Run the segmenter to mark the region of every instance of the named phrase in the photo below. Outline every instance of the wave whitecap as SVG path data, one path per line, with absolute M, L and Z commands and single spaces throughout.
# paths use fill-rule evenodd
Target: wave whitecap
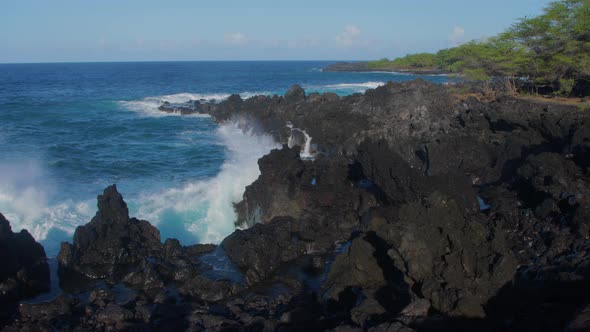
M 367 81 L 369 82 L 348 83 L 344 83 L 324 85 L 310 85 L 305 87 L 306 90 L 310 92 L 317 92 L 321 93 L 326 92 L 332 92 L 336 93 L 340 95 L 347 95 L 355 93 L 362 93 L 369 89 L 374 89 L 387 83 L 379 81 Z
M 180 113 L 168 113 L 159 111 L 158 108 L 166 102 L 173 104 L 180 104 L 195 100 L 211 102 L 219 102 L 228 98 L 232 94 L 226 93 L 222 93 L 202 94 L 185 92 L 176 94 L 157 96 L 150 96 L 140 100 L 124 101 L 119 102 L 123 107 L 129 110 L 134 111 L 144 116 L 154 117 L 175 116 L 180 116 Z M 256 93 L 248 92 L 244 92 L 239 94 L 243 98 L 248 98 L 257 95 L 266 95 L 269 93 L 263 92 Z M 193 116 L 202 117 L 208 115 L 194 114 Z
M 372 89 L 376 88 L 385 84 L 385 82 L 371 81 L 367 82 L 359 83 L 345 83 L 329 85 L 324 86 L 329 89 L 364 89 L 364 90 L 368 89 Z
M 185 103 L 192 100 L 220 101 L 228 98 L 231 94 L 204 94 L 182 93 L 177 94 L 158 96 L 152 96 L 144 98 L 140 100 L 126 101 L 122 101 L 119 103 L 129 110 L 137 112 L 145 116 L 168 116 L 181 115 L 178 113 L 166 113 L 158 110 L 159 107 L 166 102 L 176 104 Z

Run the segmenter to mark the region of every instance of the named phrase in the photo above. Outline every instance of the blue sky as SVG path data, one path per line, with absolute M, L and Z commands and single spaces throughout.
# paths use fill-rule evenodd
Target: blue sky
M 215 1 L 183 0 L 156 1 L 152 0 L 87 0 L 0 0 L 0 62 L 129 61 L 194 60 L 358 60 L 400 56 L 409 53 L 433 51 L 473 39 L 485 38 L 501 32 L 521 17 L 538 15 L 550 0 L 496 0 L 492 1 L 466 0 L 314 0 L 283 1 L 275 0 L 219 0 Z

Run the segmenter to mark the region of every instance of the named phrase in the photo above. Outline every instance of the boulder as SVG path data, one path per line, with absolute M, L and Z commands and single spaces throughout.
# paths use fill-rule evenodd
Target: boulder
M 295 103 L 297 102 L 304 101 L 305 99 L 305 91 L 299 85 L 295 84 L 285 93 L 284 98 L 289 102 Z
M 280 264 L 293 260 L 306 252 L 306 242 L 299 238 L 297 230 L 298 225 L 297 221 L 289 217 L 276 217 L 270 223 L 264 224 L 257 224 L 246 230 L 238 230 L 226 238 L 221 244 L 228 256 L 244 273 L 249 284 L 254 284 L 263 280 L 268 277 L 279 268 Z

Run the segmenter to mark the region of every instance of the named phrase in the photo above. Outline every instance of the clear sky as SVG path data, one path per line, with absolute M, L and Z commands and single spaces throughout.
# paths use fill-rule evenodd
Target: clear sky
M 210 1 L 188 0 L 0 0 L 0 63 L 15 62 L 206 60 L 358 60 L 400 56 L 409 53 L 439 50 L 470 40 L 492 36 L 504 30 L 521 17 L 538 15 L 550 0 L 538 0 L 349 0 L 222 0 Z

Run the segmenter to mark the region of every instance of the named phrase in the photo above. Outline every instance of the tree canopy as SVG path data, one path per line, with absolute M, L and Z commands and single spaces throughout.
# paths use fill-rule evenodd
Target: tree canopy
M 590 85 L 590 0 L 562 0 L 550 3 L 539 16 L 521 19 L 505 32 L 485 40 L 469 42 L 456 47 L 442 50 L 434 54 L 426 53 L 412 54 L 389 61 L 385 59 L 370 63 L 370 67 L 406 68 L 406 69 L 431 67 L 455 73 L 461 73 L 473 80 L 485 80 L 495 77 L 526 78 L 534 84 L 552 86 L 557 93 L 570 94 L 576 85 Z

